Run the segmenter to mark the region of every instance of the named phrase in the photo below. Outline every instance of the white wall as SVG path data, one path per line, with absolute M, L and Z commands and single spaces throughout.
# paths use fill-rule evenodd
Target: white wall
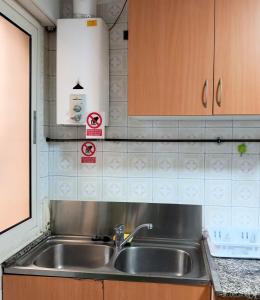
M 104 142 L 98 144 L 97 165 L 81 165 L 80 160 L 80 150 L 81 143 L 54 143 L 50 145 L 49 160 L 49 170 L 50 198 L 60 200 L 132 201 L 166 203 L 202 204 L 204 213 L 203 220 L 205 225 L 240 225 L 248 227 L 260 225 L 260 145 L 256 143 L 248 144 L 248 154 L 240 156 L 237 151 L 237 145 L 232 143 L 220 145 L 215 144 L 189 143 L 184 144 L 172 143 L 112 143 Z M 107 131 L 108 137 L 137 138 L 214 138 L 218 137 L 231 138 L 260 138 L 260 121 L 139 121 L 127 116 L 127 41 L 123 41 L 123 30 L 127 29 L 127 12 L 125 11 L 117 24 L 111 32 L 110 47 L 110 125 Z M 51 137 L 69 138 L 84 137 L 84 128 L 78 129 L 74 127 L 57 127 L 55 117 L 55 57 L 56 53 L 55 34 L 49 34 L 49 93 L 48 97 L 50 117 L 49 129 Z M 100 0 L 98 7 L 98 14 L 109 24 L 113 23 L 125 0 Z M 65 18 L 71 16 L 71 1 L 66 1 L 62 9 Z

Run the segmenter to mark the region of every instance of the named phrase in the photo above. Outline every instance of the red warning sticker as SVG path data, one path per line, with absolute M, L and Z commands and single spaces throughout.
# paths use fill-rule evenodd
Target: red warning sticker
M 96 163 L 96 157 L 81 157 L 81 163 Z
M 95 129 L 97 129 L 101 127 L 102 123 L 103 119 L 102 121 L 102 117 L 99 113 L 95 112 L 90 113 L 87 117 L 87 124 L 90 128 Z
M 86 142 L 82 144 L 81 151 L 83 155 L 89 157 L 89 156 L 93 156 L 94 155 L 96 151 L 96 147 L 94 143 L 90 142 Z
M 105 137 L 104 126 L 104 113 L 95 112 L 91 112 L 87 115 L 86 122 L 86 138 L 103 138 Z

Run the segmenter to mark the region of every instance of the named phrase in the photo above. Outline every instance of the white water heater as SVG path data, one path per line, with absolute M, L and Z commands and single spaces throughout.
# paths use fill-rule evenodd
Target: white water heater
M 85 125 L 88 113 L 96 112 L 103 115 L 103 122 L 106 127 L 108 125 L 109 109 L 109 38 L 108 29 L 102 18 L 86 18 L 82 19 L 59 19 L 57 22 L 57 124 L 66 125 Z

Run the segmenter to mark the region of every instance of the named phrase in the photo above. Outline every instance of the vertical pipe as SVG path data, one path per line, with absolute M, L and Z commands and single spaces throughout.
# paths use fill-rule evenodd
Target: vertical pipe
M 96 17 L 97 5 L 97 0 L 73 0 L 73 14 L 74 18 L 83 18 Z

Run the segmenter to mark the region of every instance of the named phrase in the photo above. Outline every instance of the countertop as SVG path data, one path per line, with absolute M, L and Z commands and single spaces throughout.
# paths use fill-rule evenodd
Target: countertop
M 242 259 L 217 258 L 210 255 L 209 249 L 206 240 L 204 242 L 207 256 L 211 273 L 212 279 L 216 295 L 220 297 L 244 297 L 250 299 L 260 299 L 260 260 Z

